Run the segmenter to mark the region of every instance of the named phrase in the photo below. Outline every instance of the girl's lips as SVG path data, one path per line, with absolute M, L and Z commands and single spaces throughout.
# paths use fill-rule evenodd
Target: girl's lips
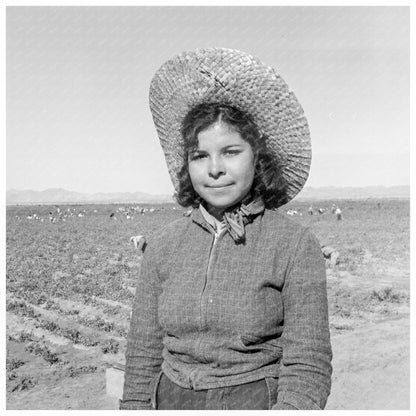
M 207 187 L 211 189 L 222 189 L 232 185 L 233 184 L 225 184 L 227 185 L 223 185 L 207 186 Z

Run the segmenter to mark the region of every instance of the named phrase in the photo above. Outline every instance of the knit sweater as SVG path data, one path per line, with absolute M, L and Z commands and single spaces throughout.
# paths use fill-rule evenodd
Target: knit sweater
M 244 244 L 236 244 L 227 231 L 216 236 L 198 209 L 193 211 L 190 217 L 184 217 L 166 226 L 149 240 L 138 278 L 127 345 L 125 383 L 120 409 L 150 409 L 154 385 L 161 371 L 177 385 L 198 390 L 237 385 L 269 377 L 277 378 L 278 400 L 272 409 L 323 409 L 330 393 L 332 356 L 329 332 L 325 266 L 318 241 L 310 231 L 279 213 L 267 209 L 247 225 Z

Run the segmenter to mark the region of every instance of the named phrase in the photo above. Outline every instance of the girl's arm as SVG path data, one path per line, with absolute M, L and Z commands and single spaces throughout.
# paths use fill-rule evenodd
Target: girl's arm
M 284 328 L 281 339 L 283 351 L 281 367 L 278 383 L 278 397 L 277 402 L 273 409 L 324 409 L 330 392 L 332 368 L 331 364 L 332 354 L 330 340 L 325 266 L 319 243 L 312 233 L 307 230 L 302 234 L 293 256 L 293 261 L 288 271 L 282 293 L 284 305 Z
M 127 345 L 126 358 L 126 367 L 123 398 L 120 402 L 120 409 L 151 409 L 151 393 L 150 389 L 152 382 L 160 371 L 162 360 L 162 344 L 163 332 L 158 321 L 158 298 L 161 292 L 161 287 L 155 265 L 154 256 L 151 245 L 149 245 L 144 255 L 139 274 L 133 306 Z

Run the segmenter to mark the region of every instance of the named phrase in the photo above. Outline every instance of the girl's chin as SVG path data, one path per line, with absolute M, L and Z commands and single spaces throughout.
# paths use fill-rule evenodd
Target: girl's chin
M 218 212 L 222 212 L 226 210 L 228 208 L 238 203 L 240 201 L 239 200 L 219 201 L 212 201 L 206 200 L 206 203 L 209 209 L 210 210 Z

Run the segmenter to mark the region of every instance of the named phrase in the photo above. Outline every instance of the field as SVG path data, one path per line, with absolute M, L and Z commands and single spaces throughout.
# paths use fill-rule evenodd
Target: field
M 183 215 L 184 210 L 172 204 L 152 206 L 130 205 L 7 206 L 6 248 L 7 370 L 7 409 L 116 409 L 118 403 L 105 393 L 105 371 L 107 367 L 124 361 L 130 310 L 134 295 L 135 278 L 140 268 L 140 253 L 129 240 L 134 235 L 150 236 L 162 225 Z M 410 257 L 409 200 L 383 200 L 314 201 L 315 215 L 306 213 L 311 201 L 294 201 L 281 209 L 285 213 L 290 209 L 298 211 L 290 218 L 311 227 L 322 243 L 336 248 L 340 253 L 338 266 L 327 268 L 330 323 L 334 357 L 333 389 L 326 409 L 409 409 L 409 303 Z M 339 222 L 330 209 L 333 202 L 342 208 L 343 219 Z M 318 215 L 317 208 L 327 208 L 326 212 Z

